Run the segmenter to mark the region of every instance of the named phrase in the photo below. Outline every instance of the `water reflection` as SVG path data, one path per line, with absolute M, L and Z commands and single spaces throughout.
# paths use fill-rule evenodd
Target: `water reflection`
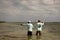
M 32 36 L 28 36 L 28 40 L 32 40 Z
M 36 40 L 41 40 L 41 36 L 36 36 Z
M 38 36 L 34 37 L 33 35 L 34 38 L 31 37 L 33 36 L 28 36 L 28 40 L 32 40 L 33 39 L 38 40 L 42 40 L 41 36 Z

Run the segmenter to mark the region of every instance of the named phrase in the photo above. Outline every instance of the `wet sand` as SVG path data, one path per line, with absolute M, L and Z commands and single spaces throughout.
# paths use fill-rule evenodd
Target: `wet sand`
M 28 40 L 27 31 L 26 27 L 25 26 L 21 26 L 20 23 L 0 23 L 0 40 Z M 36 30 L 34 28 L 33 31 L 33 35 L 31 40 L 55 40 L 60 40 L 60 23 L 58 24 L 57 22 L 56 24 L 54 23 L 50 24 L 52 23 L 48 23 L 44 25 L 42 33 L 42 38 L 40 39 L 38 36 L 38 39 L 35 35 Z

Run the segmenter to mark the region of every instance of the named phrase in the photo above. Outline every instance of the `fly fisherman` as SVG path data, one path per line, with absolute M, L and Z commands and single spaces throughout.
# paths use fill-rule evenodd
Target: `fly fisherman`
M 27 30 L 28 39 L 31 39 L 32 34 L 33 24 L 32 25 L 31 21 L 29 21 L 25 24 L 21 24 L 21 25 L 25 25 L 27 27 L 28 31 Z
M 42 28 L 44 24 L 44 23 L 39 20 L 37 21 L 39 22 L 37 22 L 35 27 L 37 31 L 36 32 L 36 36 L 41 36 Z

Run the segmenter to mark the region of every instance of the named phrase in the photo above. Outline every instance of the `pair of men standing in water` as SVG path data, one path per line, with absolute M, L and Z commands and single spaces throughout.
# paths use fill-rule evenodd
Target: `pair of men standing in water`
M 44 22 L 41 22 L 39 19 L 35 25 L 36 31 L 36 36 L 41 36 L 42 28 L 42 27 L 44 24 Z M 32 21 L 28 21 L 27 24 L 20 24 L 22 25 L 26 25 L 28 30 L 27 34 L 28 36 L 32 36 L 32 32 L 33 28 L 34 28 L 32 23 L 30 22 Z

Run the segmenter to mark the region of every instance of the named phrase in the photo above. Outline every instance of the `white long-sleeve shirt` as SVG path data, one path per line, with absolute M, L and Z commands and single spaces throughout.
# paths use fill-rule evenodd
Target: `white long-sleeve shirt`
M 38 31 L 42 31 L 42 26 L 45 24 L 43 23 L 39 22 L 35 24 L 37 25 L 35 26 L 37 30 Z
M 28 24 L 24 24 L 22 25 L 26 25 L 28 30 L 28 31 L 32 31 L 33 27 L 33 24 L 31 23 L 26 23 Z

